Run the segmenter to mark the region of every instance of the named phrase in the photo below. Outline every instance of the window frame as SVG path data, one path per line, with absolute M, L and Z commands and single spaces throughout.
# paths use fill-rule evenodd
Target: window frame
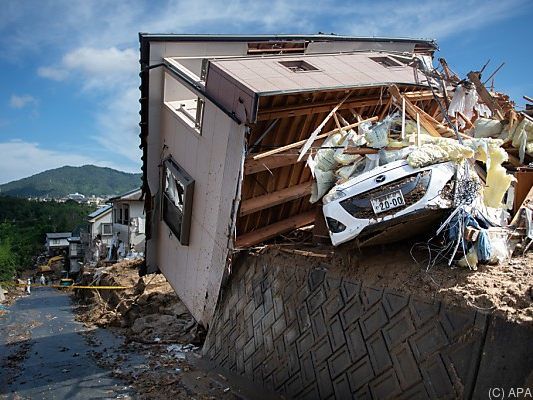
M 190 242 L 190 234 L 192 211 L 192 207 L 194 192 L 194 180 L 170 155 L 162 162 L 161 193 L 161 198 L 160 211 L 161 219 L 166 224 L 182 245 L 187 246 Z M 183 189 L 183 205 L 182 210 L 172 201 L 165 191 L 167 171 L 169 171 L 176 181 Z M 181 221 L 177 224 L 171 218 L 181 217 Z
M 102 223 L 101 226 L 101 235 L 104 236 L 111 236 L 113 233 L 113 224 L 111 223 Z M 108 227 L 110 231 L 109 233 L 106 233 L 105 230 L 106 227 Z

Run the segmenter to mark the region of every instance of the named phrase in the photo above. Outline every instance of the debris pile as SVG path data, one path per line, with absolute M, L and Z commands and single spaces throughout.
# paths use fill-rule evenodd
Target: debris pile
M 298 160 L 306 158 L 313 177 L 310 203 L 316 203 L 322 199 L 322 209 L 332 243 L 336 246 L 355 239 L 361 245 L 380 244 L 406 238 L 400 231 L 418 232 L 409 223 L 415 220 L 430 221 L 436 234 L 427 246 L 431 253 L 427 265 L 428 269 L 442 260 L 475 270 L 479 265 L 500 263 L 508 260 L 517 245 L 526 251 L 531 244 L 532 206 L 521 206 L 531 189 L 533 172 L 533 119 L 528 112 L 519 112 L 507 95 L 487 89 L 481 81 L 481 72 L 470 72 L 463 81 L 452 73 L 444 60 L 442 71 L 430 68 L 414 55 L 412 61 L 417 72 L 425 75 L 430 90 L 403 92 L 394 84 L 388 87 L 389 100 L 376 116 L 350 109 L 351 117 L 338 111 L 350 93 L 335 107 L 301 147 Z M 330 119 L 335 121 L 336 128 L 324 134 L 319 135 Z M 318 147 L 311 147 L 318 138 L 325 139 Z M 397 229 L 392 235 L 386 235 L 391 228 Z M 445 221 L 439 226 L 434 223 Z
M 163 275 L 157 274 L 149 275 L 139 278 L 137 269 L 144 260 L 126 260 L 109 266 L 97 268 L 89 272 L 85 272 L 81 278 L 80 285 L 115 287 L 128 287 L 128 289 L 116 290 L 89 290 L 79 289 L 75 291 L 75 296 L 81 305 L 79 319 L 86 323 L 104 327 L 110 326 L 120 328 L 127 340 L 146 344 L 183 343 L 200 343 L 203 339 L 203 333 Z

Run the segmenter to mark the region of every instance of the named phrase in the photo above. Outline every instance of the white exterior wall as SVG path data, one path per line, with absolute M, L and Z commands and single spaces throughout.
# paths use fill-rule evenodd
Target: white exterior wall
M 189 173 L 195 181 L 191 220 L 190 241 L 189 246 L 182 246 L 172 233 L 164 221 L 158 220 L 158 229 L 157 264 L 177 293 L 196 319 L 205 324 L 212 318 L 226 264 L 231 220 L 230 216 L 239 181 L 243 147 L 244 128 L 240 127 L 225 114 L 208 102 L 205 109 L 202 131 L 202 135 L 182 121 L 181 118 L 165 107 L 162 114 L 162 143 L 169 147 L 165 152 L 165 157 L 171 155 L 177 163 Z
M 121 224 L 113 221 L 113 235 L 119 234 L 119 239 L 123 241 L 127 252 L 131 245 L 137 252 L 144 252 L 145 233 L 136 233 L 131 229 L 129 225 Z M 142 201 L 117 201 L 113 203 L 113 210 L 116 210 L 121 204 L 129 204 L 129 221 L 133 218 L 142 217 L 144 218 L 144 205 Z
M 111 223 L 113 222 L 112 217 L 112 209 L 109 209 L 108 211 L 89 221 L 90 226 L 91 242 L 98 234 L 102 234 L 102 239 L 104 243 L 109 244 L 111 239 L 112 235 L 106 236 L 103 235 L 103 231 L 102 224 Z
M 206 100 L 201 135 L 163 104 L 164 92 L 164 69 L 158 68 L 150 70 L 149 105 L 149 132 L 147 140 L 148 183 L 153 196 L 160 191 L 160 163 L 167 155 L 172 155 L 175 161 L 189 173 L 195 181 L 189 246 L 182 246 L 162 219 L 159 212 L 155 212 L 152 228 L 152 239 L 146 243 L 146 260 L 149 267 L 158 267 L 169 281 L 180 298 L 191 312 L 195 319 L 205 325 L 209 323 L 214 312 L 226 263 L 232 206 L 236 195 L 243 155 L 244 126 L 236 123 L 222 111 Z M 246 55 L 247 43 L 171 43 L 151 42 L 150 64 L 160 63 L 164 57 L 180 56 Z M 200 75 L 201 62 L 186 65 L 195 73 Z M 164 144 L 169 147 L 162 153 Z
M 65 238 L 61 238 L 63 239 L 49 239 L 47 242 L 47 247 L 50 249 L 54 249 L 64 247 L 69 247 L 69 243 L 67 239 Z

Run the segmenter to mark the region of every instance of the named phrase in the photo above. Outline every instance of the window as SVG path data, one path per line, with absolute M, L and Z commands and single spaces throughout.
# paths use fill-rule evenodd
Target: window
M 102 233 L 102 235 L 112 235 L 112 224 L 110 223 L 105 223 L 101 225 Z
M 393 59 L 389 57 L 384 56 L 382 57 L 370 57 L 370 59 L 380 64 L 385 67 L 398 67 L 402 66 L 400 63 Z
M 118 204 L 114 210 L 113 209 L 114 215 L 114 219 L 115 223 L 126 225 L 130 224 L 129 223 L 129 205 L 127 204 Z
M 280 61 L 279 63 L 293 72 L 301 72 L 318 71 L 320 70 L 316 67 L 305 61 L 301 60 L 298 60 L 294 61 Z
M 164 163 L 162 182 L 162 218 L 170 229 L 176 236 L 182 245 L 188 245 L 192 211 L 192 206 L 194 186 L 194 181 L 187 172 L 182 169 L 177 163 L 169 157 Z
M 129 223 L 129 206 L 128 204 L 125 204 L 121 207 L 123 207 L 123 223 L 124 225 L 128 225 Z

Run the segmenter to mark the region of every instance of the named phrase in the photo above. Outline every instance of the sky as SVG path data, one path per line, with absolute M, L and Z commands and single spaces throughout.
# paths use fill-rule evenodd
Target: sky
M 454 71 L 463 77 L 471 70 L 478 70 L 490 59 L 485 76 L 505 62 L 495 78 L 495 89 L 508 93 L 518 106 L 524 106 L 523 95 L 533 96 L 531 25 L 533 21 L 533 0 L 495 0 L 431 1 L 409 0 L 322 1 L 234 0 L 220 1 L 136 0 L 2 0 L 0 16 L 0 184 L 49 169 L 67 165 L 78 166 L 88 164 L 110 167 L 129 172 L 140 172 L 139 127 L 139 51 L 138 32 L 160 33 L 289 34 L 313 34 L 319 32 L 361 36 L 393 36 L 436 39 L 440 49 L 435 58 L 444 57 Z

